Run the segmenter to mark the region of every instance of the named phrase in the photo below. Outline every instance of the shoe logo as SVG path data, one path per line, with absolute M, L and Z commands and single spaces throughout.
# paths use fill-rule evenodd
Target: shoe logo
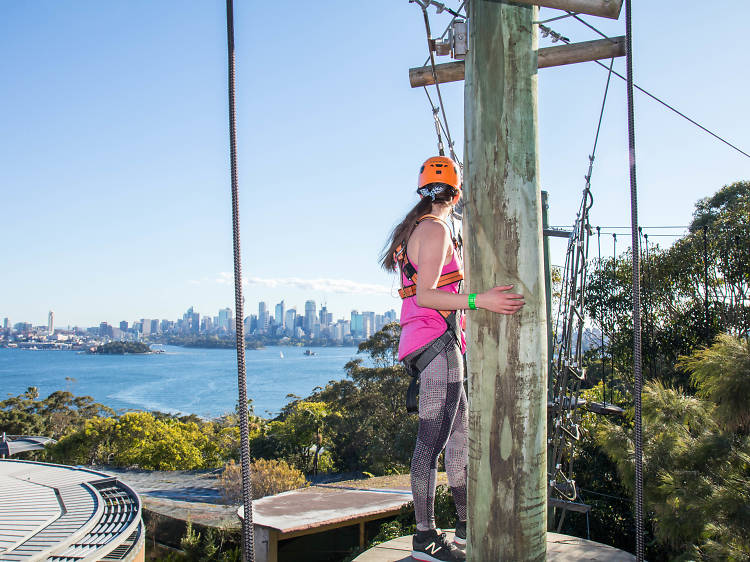
M 433 555 L 437 553 L 438 551 L 442 549 L 442 547 L 437 545 L 434 541 L 427 546 L 425 547 L 425 551 L 429 551 L 429 553 Z

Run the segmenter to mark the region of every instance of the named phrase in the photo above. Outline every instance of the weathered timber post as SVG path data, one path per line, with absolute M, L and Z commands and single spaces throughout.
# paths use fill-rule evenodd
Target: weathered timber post
M 536 35 L 532 22 L 536 18 L 537 8 L 480 0 L 469 0 L 469 53 L 466 60 L 465 97 L 465 176 L 467 260 L 466 266 L 470 290 L 483 290 L 497 285 L 512 284 L 527 300 L 522 313 L 509 317 L 481 311 L 472 312 L 469 324 L 469 353 L 470 409 L 468 559 L 473 562 L 546 560 L 546 412 L 547 342 L 540 192 L 537 174 Z

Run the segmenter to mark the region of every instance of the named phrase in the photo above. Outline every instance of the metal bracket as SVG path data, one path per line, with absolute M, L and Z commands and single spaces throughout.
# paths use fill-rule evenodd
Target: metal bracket
M 452 24 L 450 34 L 452 37 L 452 58 L 457 59 L 465 59 L 466 55 L 468 52 L 468 25 L 467 21 L 455 19 Z
M 445 56 L 449 55 L 454 59 L 465 59 L 468 49 L 468 29 L 467 22 L 463 20 L 455 19 L 447 30 L 443 38 L 430 40 L 430 47 L 437 56 Z

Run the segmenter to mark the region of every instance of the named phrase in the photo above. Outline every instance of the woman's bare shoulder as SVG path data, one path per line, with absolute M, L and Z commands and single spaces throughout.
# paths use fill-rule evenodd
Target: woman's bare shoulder
M 413 234 L 422 234 L 427 237 L 436 237 L 441 236 L 450 239 L 450 234 L 447 226 L 442 221 L 431 219 L 426 219 L 418 224 Z

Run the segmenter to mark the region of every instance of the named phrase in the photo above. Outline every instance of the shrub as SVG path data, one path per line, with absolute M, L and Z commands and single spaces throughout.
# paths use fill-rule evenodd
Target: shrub
M 308 482 L 302 472 L 282 460 L 273 460 L 259 459 L 250 464 L 252 486 L 254 499 L 308 486 Z M 227 503 L 234 504 L 242 502 L 242 483 L 241 466 L 232 460 L 225 467 L 219 481 L 219 485 L 223 496 Z

